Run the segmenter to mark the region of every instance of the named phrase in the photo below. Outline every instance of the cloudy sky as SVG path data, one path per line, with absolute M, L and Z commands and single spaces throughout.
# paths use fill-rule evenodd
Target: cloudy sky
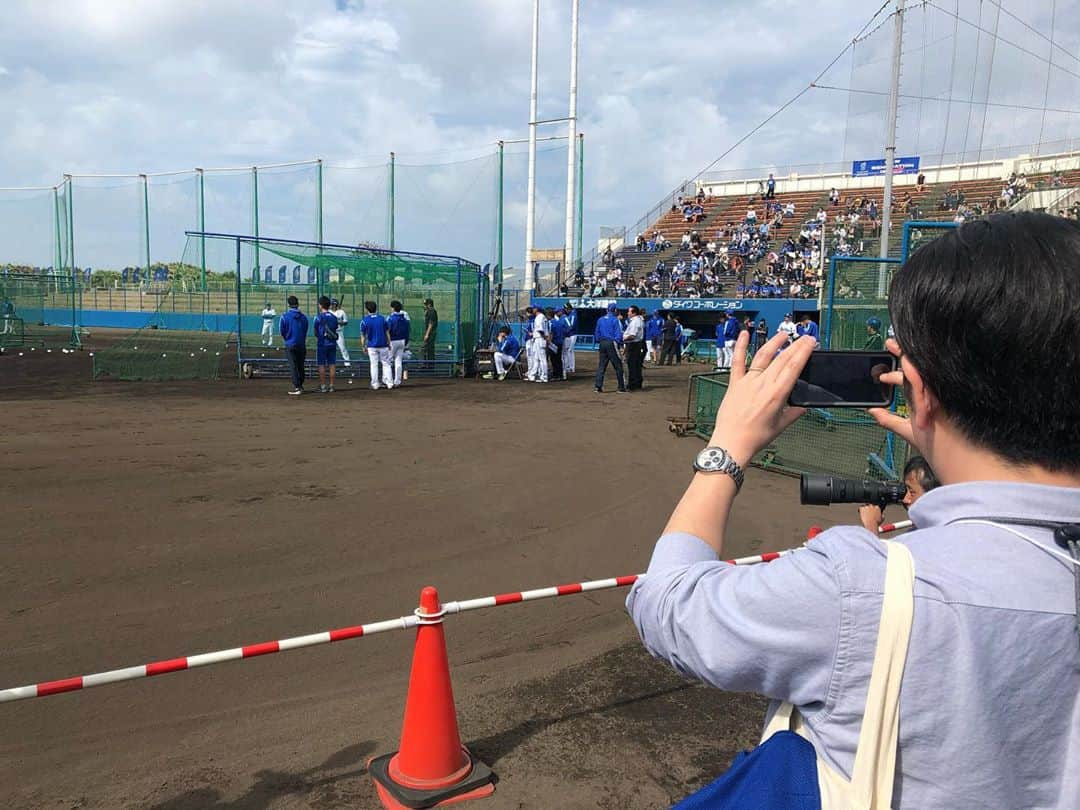
M 386 243 L 387 153 L 397 152 L 397 246 L 460 254 L 484 263 L 494 256 L 495 141 L 527 136 L 531 2 L 525 0 L 71 0 L 6 0 L 0 7 L 0 186 L 50 185 L 71 174 L 156 172 L 325 158 L 327 239 Z M 716 0 L 672 0 L 666 3 L 582 2 L 579 127 L 585 134 L 585 250 L 604 225 L 631 225 L 679 181 L 695 174 L 818 74 L 850 41 L 880 4 L 863 0 L 720 2 Z M 1004 14 L 994 0 L 935 0 L 935 7 L 912 2 L 905 47 L 904 90 L 911 95 L 976 99 L 1068 109 L 1080 106 L 1080 0 L 1003 0 Z M 884 98 L 814 89 L 719 165 L 725 169 L 871 158 L 880 152 Z M 900 114 L 901 154 L 968 149 L 1080 137 L 1080 115 L 994 108 L 907 99 Z M 80 265 L 138 265 L 145 259 L 141 188 L 137 179 L 75 180 L 76 255 Z M 313 238 L 315 169 L 299 167 L 260 175 L 260 233 Z M 0 262 L 13 259 L 50 264 L 51 203 L 32 192 L 0 192 Z M 542 0 L 540 118 L 565 116 L 568 79 L 569 0 Z M 183 229 L 194 227 L 194 175 L 151 179 L 152 258 L 179 259 Z M 821 83 L 880 92 L 887 88 L 889 23 L 838 61 Z M 555 141 L 540 156 L 537 246 L 561 245 L 566 151 Z M 208 230 L 249 230 L 252 224 L 249 173 L 207 175 Z M 524 150 L 510 148 L 506 165 L 506 264 L 520 264 L 524 211 Z M 1047 76 L 1053 4 L 1056 68 Z

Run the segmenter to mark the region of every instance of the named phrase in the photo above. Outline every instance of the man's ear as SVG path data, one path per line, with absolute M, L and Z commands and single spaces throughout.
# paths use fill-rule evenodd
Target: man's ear
M 921 374 L 904 355 L 900 361 L 905 380 L 907 384 L 911 418 L 918 429 L 924 431 L 929 429 L 933 415 L 939 407 L 939 403 L 934 395 L 926 386 Z

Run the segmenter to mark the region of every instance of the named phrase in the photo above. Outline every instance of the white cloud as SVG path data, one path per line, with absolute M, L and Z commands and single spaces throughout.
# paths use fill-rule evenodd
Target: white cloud
M 495 162 L 492 143 L 527 135 L 531 4 L 525 0 L 262 0 L 131 0 L 9 0 L 0 6 L 0 105 L 8 112 L 0 136 L 0 185 L 52 184 L 65 172 L 131 172 L 286 161 L 322 156 L 332 165 L 382 164 L 391 150 L 398 152 L 398 246 L 459 251 L 485 262 L 492 256 Z M 586 246 L 601 225 L 631 224 L 679 181 L 693 175 L 812 78 L 846 44 L 872 9 L 858 0 L 835 0 L 827 5 L 777 1 L 735 5 L 706 0 L 677 0 L 662 6 L 631 0 L 614 4 L 582 4 L 579 129 L 585 133 Z M 843 94 L 815 90 L 722 162 L 720 168 L 838 160 L 880 149 L 881 102 L 870 96 L 851 106 L 864 114 L 847 122 L 849 102 Z M 387 182 L 385 168 L 328 174 L 326 211 L 341 238 L 385 238 Z M 911 12 L 904 80 L 908 93 L 942 95 L 951 53 L 952 18 L 923 20 Z M 541 117 L 562 117 L 567 105 L 568 3 L 548 0 L 542 6 Z M 1012 102 L 1042 100 L 1046 65 L 998 43 L 991 95 Z M 551 247 L 562 239 L 566 155 L 557 151 L 540 155 L 538 242 Z M 828 83 L 883 89 L 889 25 L 859 48 L 857 64 L 843 60 L 825 77 Z M 521 146 L 508 150 L 506 173 L 507 262 L 520 263 L 525 179 Z M 906 107 L 901 116 L 901 150 L 941 148 L 945 102 Z M 985 145 L 1034 140 L 1041 123 L 1038 115 L 990 110 Z M 112 254 L 83 257 L 90 264 L 137 262 L 126 201 L 112 212 L 117 238 L 82 240 Z M 40 246 L 23 246 L 28 228 L 17 212 L 0 219 L 0 263 L 17 253 L 52 255 Z M 1075 55 L 1080 44 L 1080 0 L 1058 0 L 1054 39 Z M 975 37 L 962 25 L 954 96 L 970 92 Z M 1049 52 L 1048 42 L 1001 17 L 1000 32 L 1035 53 Z M 1050 85 L 1050 103 L 1068 107 L 1077 96 L 1077 80 L 1059 71 Z M 307 179 L 294 188 L 297 237 L 310 232 Z M 1078 116 L 1049 116 L 1045 138 L 1080 136 Z M 218 200 L 240 224 L 249 218 L 242 182 Z M 1049 9 L 1006 5 L 1041 30 L 1049 31 Z M 953 149 L 969 126 L 960 109 L 953 110 L 948 141 Z M 288 198 L 271 202 L 275 227 L 290 228 Z M 961 0 L 961 15 L 976 20 L 978 0 Z M 487 153 L 487 159 L 421 170 L 416 164 L 453 163 Z M 1080 63 L 1058 50 L 1054 60 L 1079 73 Z M 176 244 L 175 235 L 153 236 L 154 245 Z M 108 211 L 91 220 L 107 230 Z

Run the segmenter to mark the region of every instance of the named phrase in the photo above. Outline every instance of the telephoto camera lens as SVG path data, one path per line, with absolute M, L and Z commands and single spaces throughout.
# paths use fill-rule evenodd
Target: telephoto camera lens
M 826 475 L 802 474 L 800 484 L 800 502 L 804 505 L 828 505 L 836 503 L 871 503 L 883 506 L 902 502 L 906 492 L 906 486 L 901 482 L 881 482 L 877 481 L 848 479 Z

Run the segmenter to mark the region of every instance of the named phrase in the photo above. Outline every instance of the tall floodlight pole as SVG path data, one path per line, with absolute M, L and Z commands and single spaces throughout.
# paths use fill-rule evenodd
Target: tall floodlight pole
M 536 183 L 536 146 L 538 107 L 538 60 L 540 5 L 540 0 L 533 0 L 533 18 L 531 72 L 531 91 L 530 102 L 527 201 L 526 242 L 524 272 L 524 281 L 527 286 L 531 286 L 535 279 L 530 279 L 532 254 L 534 249 L 535 189 Z
M 576 235 L 576 259 L 575 270 L 582 261 L 583 252 L 582 248 L 583 232 L 583 198 L 584 176 L 584 133 L 578 133 L 578 161 L 577 184 L 577 212 Z
M 568 141 L 565 237 L 564 270 L 568 275 L 572 269 L 574 249 L 576 187 L 575 182 L 577 137 L 576 132 L 577 83 L 578 65 L 578 40 L 579 0 L 572 0 L 571 44 L 568 125 L 567 133 Z M 560 286 L 562 279 L 558 278 L 555 284 Z
M 896 149 L 896 130 L 902 46 L 905 0 L 896 0 L 896 10 L 894 20 L 894 32 L 891 81 L 885 135 L 885 173 L 882 212 L 880 255 L 883 259 L 888 257 L 889 232 L 891 224 L 893 177 Z M 878 296 L 882 298 L 885 294 L 886 278 L 886 267 L 883 263 L 879 268 Z

